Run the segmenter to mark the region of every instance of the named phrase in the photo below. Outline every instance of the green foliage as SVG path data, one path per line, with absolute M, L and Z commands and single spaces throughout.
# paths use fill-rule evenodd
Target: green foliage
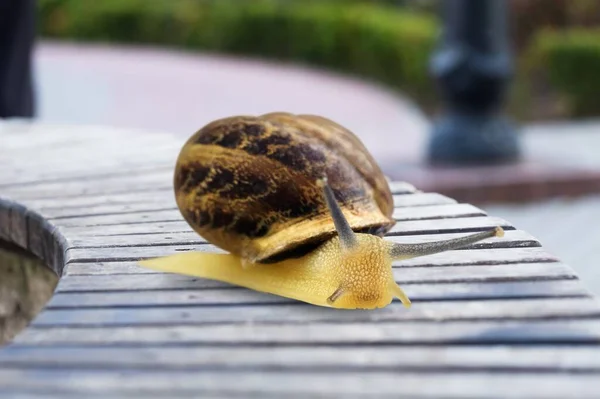
M 558 32 L 549 30 L 542 31 L 536 36 L 528 55 L 528 62 L 531 73 L 543 73 L 554 89 L 558 91 L 565 100 L 570 116 L 588 116 L 600 114 L 600 30 L 584 29 L 573 29 Z
M 437 23 L 432 17 L 373 2 L 346 1 L 220 0 L 111 0 L 92 1 L 70 0 L 39 0 L 40 30 L 44 36 L 77 40 L 167 45 L 200 50 L 262 57 L 329 68 L 368 78 L 402 90 L 424 105 L 435 97 L 427 66 L 436 37 Z

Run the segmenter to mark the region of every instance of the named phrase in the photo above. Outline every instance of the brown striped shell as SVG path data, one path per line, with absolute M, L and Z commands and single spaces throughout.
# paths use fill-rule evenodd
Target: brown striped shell
M 394 225 L 392 196 L 387 181 L 372 156 L 353 133 L 332 121 L 319 116 L 282 113 L 271 113 L 260 116 L 235 116 L 214 121 L 197 131 L 184 145 L 177 160 L 174 179 L 176 201 L 183 216 L 194 230 L 212 244 L 252 262 L 266 262 L 302 255 L 335 234 L 335 227 L 317 180 L 326 176 L 345 216 L 354 231 L 382 235 Z

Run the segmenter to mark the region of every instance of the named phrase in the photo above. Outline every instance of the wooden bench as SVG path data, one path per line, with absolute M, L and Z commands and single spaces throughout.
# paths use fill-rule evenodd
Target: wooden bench
M 451 237 L 497 225 L 506 228 L 505 237 L 489 239 L 468 248 L 397 263 L 396 278 L 414 302 L 410 310 L 398 302 L 378 311 L 343 311 L 312 306 L 219 283 L 177 275 L 156 273 L 136 266 L 139 259 L 189 250 L 205 244 L 184 222 L 175 205 L 172 190 L 172 169 L 182 142 L 169 135 L 96 128 L 38 126 L 17 123 L 0 125 L 0 238 L 18 244 L 44 259 L 61 278 L 53 298 L 28 328 L 0 351 L 0 398 L 29 397 L 44 393 L 44 397 L 118 398 L 136 394 L 142 397 L 236 397 L 279 398 L 291 393 L 293 397 L 496 398 L 583 398 L 600 396 L 600 305 L 583 287 L 573 270 L 544 249 L 534 237 L 474 207 L 437 194 L 420 192 L 407 183 L 392 183 L 398 223 L 389 235 L 399 242 L 414 242 Z

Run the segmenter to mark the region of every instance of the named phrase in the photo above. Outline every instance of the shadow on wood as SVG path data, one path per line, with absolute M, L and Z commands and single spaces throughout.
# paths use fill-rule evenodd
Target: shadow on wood
M 58 282 L 58 276 L 38 258 L 13 245 L 0 241 L 0 345 L 7 343 L 26 327 L 29 323 L 43 308 L 52 296 Z

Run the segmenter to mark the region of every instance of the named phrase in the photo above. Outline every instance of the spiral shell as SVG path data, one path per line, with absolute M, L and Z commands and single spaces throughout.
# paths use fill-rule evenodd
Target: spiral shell
M 372 156 L 353 133 L 336 123 L 320 116 L 283 113 L 272 113 L 259 116 L 237 116 L 220 119 L 208 124 L 195 133 L 184 145 L 177 159 L 174 180 L 176 202 L 184 218 L 194 230 L 212 244 L 252 262 L 270 262 L 304 254 L 335 234 L 335 228 L 317 180 L 326 177 L 344 214 L 354 231 L 382 235 L 394 225 L 392 196 L 387 181 Z

